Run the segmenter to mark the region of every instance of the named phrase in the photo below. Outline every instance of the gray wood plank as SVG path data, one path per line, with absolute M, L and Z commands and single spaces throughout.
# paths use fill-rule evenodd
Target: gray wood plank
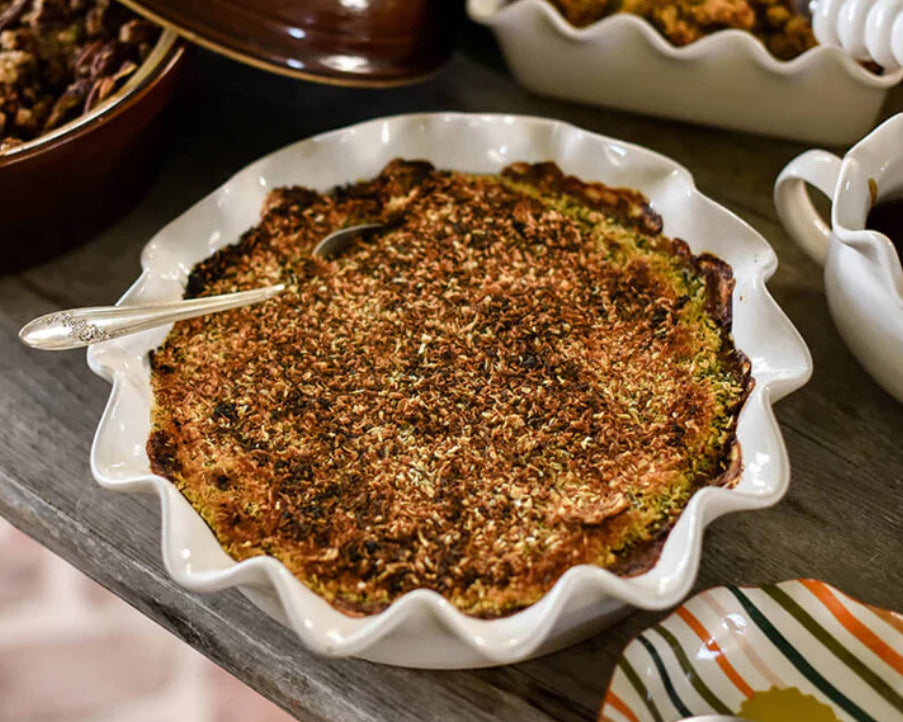
M 166 577 L 159 554 L 159 512 L 154 498 L 112 494 L 95 486 L 88 468 L 88 447 L 108 393 L 107 384 L 89 372 L 80 353 L 42 354 L 20 347 L 14 333 L 28 319 L 58 307 L 113 302 L 137 275 L 139 250 L 154 232 L 253 159 L 302 137 L 376 116 L 420 110 L 493 111 L 553 116 L 664 152 L 690 168 L 701 189 L 754 225 L 773 243 L 782 263 L 769 287 L 810 344 L 817 369 L 811 383 L 776 407 L 794 469 L 788 498 L 771 510 L 722 518 L 708 529 L 697 589 L 724 583 L 753 584 L 804 576 L 821 578 L 871 603 L 900 608 L 903 589 L 903 522 L 897 510 L 903 490 L 903 409 L 872 382 L 845 349 L 827 314 L 819 269 L 791 244 L 779 225 L 771 201 L 772 179 L 803 145 L 718 131 L 534 97 L 511 82 L 485 32 L 472 28 L 451 65 L 422 85 L 377 92 L 297 84 L 200 52 L 174 111 L 170 142 L 159 177 L 136 209 L 98 238 L 45 265 L 0 280 L 0 514 L 302 720 L 594 720 L 618 654 L 630 638 L 662 615 L 639 612 L 595 638 L 553 655 L 509 667 L 452 673 L 403 670 L 355 660 L 330 660 L 312 656 L 285 630 L 235 592 L 199 596 L 184 591 Z M 903 110 L 903 93 L 895 91 L 886 112 Z

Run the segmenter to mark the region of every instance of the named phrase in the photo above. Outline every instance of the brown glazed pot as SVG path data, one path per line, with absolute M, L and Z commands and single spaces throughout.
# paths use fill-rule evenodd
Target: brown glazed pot
M 164 33 L 155 53 L 146 63 L 154 63 L 139 82 L 125 88 L 103 105 L 53 132 L 26 144 L 12 153 L 0 154 L 0 275 L 43 261 L 86 240 L 117 219 L 136 201 L 152 177 L 159 146 L 161 113 L 173 95 L 186 49 L 171 33 Z
M 384 86 L 417 81 L 440 67 L 451 54 L 454 28 L 463 3 L 456 0 L 121 0 L 125 5 L 154 21 L 175 30 L 189 40 L 238 60 L 270 71 L 314 81 L 343 85 Z

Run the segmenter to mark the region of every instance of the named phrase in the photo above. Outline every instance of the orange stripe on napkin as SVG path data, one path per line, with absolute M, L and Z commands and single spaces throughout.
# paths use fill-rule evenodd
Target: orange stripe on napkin
M 609 690 L 606 695 L 603 705 L 603 708 L 609 705 L 617 711 L 631 722 L 639 722 L 639 720 L 629 707 L 613 692 Z M 602 717 L 599 722 L 606 722 L 606 718 Z M 609 719 L 607 722 L 611 722 Z
M 733 640 L 759 674 L 773 686 L 780 688 L 786 686 L 785 681 L 774 672 L 764 661 L 744 633 L 729 623 L 727 627 L 730 631 Z M 729 618 L 728 613 L 718 601 L 714 593 L 719 590 L 713 589 L 699 595 L 695 598 L 712 609 L 720 619 L 723 626 Z
M 903 635 L 903 617 L 900 615 L 891 611 L 869 605 L 865 605 L 880 618 Z
M 717 643 L 701 623 L 686 607 L 683 606 L 677 609 L 677 614 L 696 634 L 703 642 L 709 651 L 713 653 L 715 659 L 721 669 L 743 695 L 748 698 L 753 697 L 754 691 L 731 664 Z
M 881 639 L 871 630 L 849 612 L 823 583 L 810 579 L 804 579 L 799 582 L 808 589 L 830 612 L 845 628 L 874 653 L 898 673 L 903 675 L 903 657 Z

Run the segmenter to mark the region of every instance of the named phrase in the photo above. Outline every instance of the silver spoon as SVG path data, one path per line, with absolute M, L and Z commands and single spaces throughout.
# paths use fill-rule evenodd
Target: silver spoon
M 181 320 L 261 302 L 273 297 L 285 289 L 284 283 L 252 290 L 193 299 L 128 306 L 113 306 L 78 308 L 50 313 L 35 319 L 24 326 L 19 333 L 20 340 L 30 347 L 46 350 L 64 350 L 82 347 Z M 345 250 L 356 236 L 363 231 L 380 228 L 383 224 L 363 224 L 345 228 L 330 234 L 321 240 L 313 250 L 312 255 L 327 260 L 335 257 Z

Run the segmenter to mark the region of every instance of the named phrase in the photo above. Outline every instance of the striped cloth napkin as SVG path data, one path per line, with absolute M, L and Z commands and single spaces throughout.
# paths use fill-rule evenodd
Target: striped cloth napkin
M 600 713 L 599 722 L 670 722 L 701 714 L 735 714 L 754 722 L 903 722 L 903 616 L 863 604 L 817 580 L 795 580 L 757 588 L 717 587 L 693 597 L 662 622 L 643 632 L 626 647 L 611 681 Z

